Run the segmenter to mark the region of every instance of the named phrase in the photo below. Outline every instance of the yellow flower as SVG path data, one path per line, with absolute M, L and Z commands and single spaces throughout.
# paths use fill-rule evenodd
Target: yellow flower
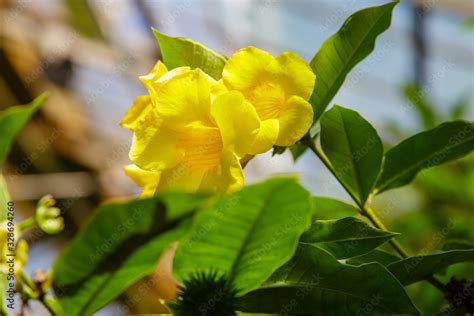
M 303 137 L 312 125 L 313 113 L 311 105 L 307 102 L 313 91 L 315 80 L 315 76 L 308 64 L 297 55 L 291 52 L 284 52 L 275 58 L 270 54 L 254 47 L 247 47 L 236 52 L 227 62 L 223 70 L 222 81 L 214 87 L 213 93 L 220 94 L 227 90 L 237 90 L 244 94 L 245 98 L 254 106 L 261 120 L 261 127 L 256 140 L 249 150 L 248 154 L 257 154 L 269 150 L 273 145 L 284 146 L 290 146 Z
M 245 155 L 256 138 L 260 124 L 258 116 L 252 105 L 237 91 L 226 92 L 215 97 L 211 96 L 211 88 L 217 82 L 199 69 L 192 70 L 188 67 L 179 67 L 168 72 L 164 65 L 159 61 L 150 74 L 141 78 L 148 90 L 150 95 L 138 97 L 120 124 L 134 132 L 131 150 L 129 156 L 134 165 L 125 168 L 126 173 L 139 185 L 145 187 L 142 196 L 152 195 L 156 190 L 175 189 L 190 191 L 196 190 L 225 192 L 239 188 L 243 185 L 243 174 L 239 159 Z

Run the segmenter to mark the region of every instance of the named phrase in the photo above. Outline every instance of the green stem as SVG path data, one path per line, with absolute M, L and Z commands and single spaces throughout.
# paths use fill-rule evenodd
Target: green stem
M 315 144 L 310 138 L 306 138 L 302 140 L 313 152 L 321 161 L 355 202 L 359 209 L 360 214 L 368 218 L 374 225 L 376 227 L 383 230 L 388 231 L 387 227 L 384 224 L 374 211 L 374 210 L 367 206 L 361 203 L 357 197 L 345 184 L 337 175 L 334 168 L 329 160 L 326 156 Z M 394 239 L 390 239 L 389 243 L 396 252 L 403 258 L 409 257 L 408 253 L 399 242 Z M 445 292 L 445 288 L 444 284 L 433 276 L 426 280 L 429 282 L 443 293 Z
M 26 230 L 35 226 L 36 224 L 36 220 L 34 216 L 27 218 L 18 224 L 18 229 L 19 227 L 20 232 L 22 232 Z

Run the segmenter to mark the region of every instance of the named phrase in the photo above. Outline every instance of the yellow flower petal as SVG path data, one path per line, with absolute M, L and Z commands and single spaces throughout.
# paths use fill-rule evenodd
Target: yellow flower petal
M 219 164 L 220 159 L 223 148 L 222 138 L 219 129 L 215 127 L 206 126 L 196 123 L 185 126 L 187 128 L 181 132 L 181 140 L 180 145 L 185 152 L 185 157 L 182 163 L 187 165 L 187 167 L 194 170 L 197 169 L 201 169 L 206 171 L 214 167 Z
M 253 155 L 265 152 L 271 149 L 275 142 L 278 136 L 279 130 L 279 121 L 276 119 L 270 119 L 261 121 L 260 129 L 254 142 L 247 153 Z
M 120 123 L 124 127 L 133 130 L 137 125 L 139 121 L 144 119 L 148 112 L 152 110 L 151 99 L 147 94 L 146 96 L 140 96 L 135 99 L 133 105 L 129 109 Z
M 186 71 L 175 76 L 170 79 L 161 86 L 157 94 L 156 103 L 156 107 L 159 115 L 171 125 L 177 128 L 195 122 L 199 122 L 204 125 L 213 126 L 213 120 L 210 114 L 210 90 L 211 84 L 215 84 L 215 80 L 205 74 L 199 69 Z
M 155 65 L 150 73 L 146 75 L 142 76 L 139 77 L 140 81 L 145 85 L 145 87 L 151 86 L 160 78 L 166 73 L 168 72 L 168 70 L 164 63 L 160 61 L 158 61 Z
M 247 89 L 249 89 L 261 80 L 261 76 L 265 74 L 271 74 L 271 66 L 273 59 L 272 55 L 255 47 L 249 46 L 251 47 L 243 48 L 230 57 L 223 69 L 223 80 L 225 84 L 229 89 L 236 90 L 243 92 Z
M 279 117 L 279 133 L 275 144 L 279 146 L 290 146 L 303 137 L 310 128 L 313 121 L 313 111 L 311 105 L 301 97 L 293 96 L 287 102 Z
M 177 166 L 173 168 L 165 170 L 162 172 L 160 180 L 157 191 L 164 191 L 177 190 L 189 192 L 196 192 L 199 188 L 201 184 L 206 173 L 206 169 L 196 169 L 191 167 L 185 163 L 182 163 Z
M 240 189 L 244 184 L 244 178 L 242 168 L 240 164 L 239 159 L 235 154 L 230 151 L 224 152 L 219 166 L 206 173 L 203 179 L 199 190 L 206 192 L 218 192 L 222 193 L 231 192 Z
M 157 171 L 176 166 L 184 157 L 184 150 L 178 146 L 180 141 L 176 132 L 160 123 L 156 124 L 153 124 L 153 119 L 148 121 L 142 121 L 143 124 L 139 130 L 135 129 L 132 144 L 129 155 L 132 162 L 142 169 L 153 171 Z
M 239 158 L 244 156 L 248 151 L 256 138 L 260 125 L 260 121 L 254 107 L 246 100 L 242 94 L 236 91 L 232 91 L 223 94 L 216 98 L 211 107 L 211 112 L 219 128 L 223 143 L 223 147 L 235 152 Z
M 158 185 L 160 178 L 161 172 L 157 171 L 149 171 L 141 169 L 135 165 L 131 164 L 125 166 L 124 169 L 125 173 L 134 181 L 137 186 L 143 187 L 143 190 L 140 196 L 143 197 L 152 197 L 154 194 Z
M 215 98 L 229 91 L 223 82 L 221 78 L 217 83 L 212 85 L 211 88 L 211 95 L 212 103 L 215 99 Z
M 283 86 L 288 97 L 294 95 L 299 96 L 308 101 L 313 91 L 316 77 L 309 65 L 300 57 L 296 54 L 288 51 L 283 53 L 276 57 L 276 61 L 278 65 L 278 72 Z

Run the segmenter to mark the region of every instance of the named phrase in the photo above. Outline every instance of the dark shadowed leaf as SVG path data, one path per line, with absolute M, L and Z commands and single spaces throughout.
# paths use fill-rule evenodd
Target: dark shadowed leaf
M 386 266 L 394 262 L 401 260 L 401 258 L 391 253 L 378 249 L 374 249 L 368 253 L 363 255 L 352 258 L 346 261 L 346 263 L 354 265 L 359 265 L 372 262 L 377 262 L 383 265 L 384 266 Z
M 183 220 L 207 198 L 203 195 L 197 195 L 174 193 L 166 193 L 154 198 L 119 204 L 108 204 L 98 208 L 90 221 L 78 234 L 55 263 L 54 268 L 54 290 L 66 315 L 90 315 L 118 296 L 131 285 L 154 270 L 159 259 L 163 253 L 171 243 L 179 239 L 187 232 L 190 225 L 190 220 Z
M 457 263 L 474 261 L 474 249 L 459 249 L 457 250 L 452 250 L 444 252 L 422 256 L 416 256 L 404 259 L 390 264 L 387 267 L 400 281 L 403 285 L 407 285 L 430 278 L 435 273 L 444 269 L 449 266 Z
M 377 314 L 392 315 L 420 315 L 400 283 L 388 270 L 378 263 L 372 263 L 356 267 L 339 263 L 335 258 L 325 251 L 317 247 L 309 245 L 301 245 L 292 260 L 279 269 L 257 290 L 251 292 L 240 299 L 241 306 L 240 310 L 247 312 L 272 313 L 282 314 L 333 315 L 373 315 Z
M 315 245 L 329 252 L 338 259 L 343 259 L 358 256 L 369 252 L 397 235 L 396 233 L 388 232 L 375 228 L 360 220 L 352 217 L 348 217 L 338 220 L 319 220 L 315 221 L 308 231 L 301 236 L 300 242 Z
M 240 294 L 244 294 L 249 291 L 256 288 L 268 278 L 275 270 L 290 259 L 296 250 L 300 236 L 310 226 L 311 212 L 310 194 L 293 179 L 285 178 L 276 178 L 255 185 L 249 186 L 231 195 L 222 198 L 212 207 L 197 215 L 190 233 L 181 242 L 176 252 L 173 267 L 175 276 L 181 280 L 186 280 L 198 271 L 203 272 L 215 271 L 228 277 Z
M 381 192 L 408 184 L 416 177 L 417 173 L 423 169 L 432 167 L 461 157 L 471 152 L 474 148 L 474 123 L 465 121 L 452 121 L 440 125 L 435 128 L 415 135 L 403 141 L 399 144 L 389 150 L 385 155 L 385 159 L 382 172 L 377 182 L 376 187 L 377 192 Z
M 379 174 L 382 163 L 383 153 L 383 145 L 375 129 L 361 116 L 357 112 L 339 106 L 335 106 L 324 114 L 321 120 L 321 145 L 324 152 L 334 167 L 336 174 L 345 184 L 354 195 L 359 197 L 359 203 L 364 204 L 372 189 Z
M 347 75 L 353 67 L 365 58 L 373 51 L 377 37 L 390 27 L 392 11 L 398 1 L 394 1 L 381 6 L 371 7 L 356 12 L 347 19 L 339 31 L 326 40 L 311 61 L 310 65 L 316 75 L 315 87 L 310 100 L 314 110 L 314 121 L 318 120 L 343 83 Z
M 226 62 L 226 57 L 222 54 L 196 41 L 190 39 L 179 37 L 171 37 L 162 33 L 155 29 L 153 29 L 153 33 L 158 41 L 165 65 L 170 69 L 172 69 L 183 66 L 188 66 L 192 68 L 199 68 L 218 81 L 222 75 L 222 70 Z

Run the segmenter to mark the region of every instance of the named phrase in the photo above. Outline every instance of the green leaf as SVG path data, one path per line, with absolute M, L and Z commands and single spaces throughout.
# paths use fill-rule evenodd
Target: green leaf
M 394 1 L 381 6 L 370 7 L 359 11 L 350 16 L 336 33 L 326 40 L 311 61 L 310 65 L 316 75 L 315 87 L 310 100 L 314 110 L 314 121 L 318 120 L 343 83 L 347 75 L 353 67 L 365 58 L 373 51 L 377 37 L 390 27 L 392 11 L 398 1 Z
M 167 66 L 169 70 L 183 66 L 188 66 L 192 68 L 199 68 L 215 79 L 220 79 L 222 75 L 222 71 L 227 59 L 224 55 L 196 41 L 190 39 L 179 37 L 171 37 L 160 32 L 153 28 L 153 33 L 158 41 L 165 65 Z
M 368 263 L 373 262 L 377 262 L 383 265 L 384 266 L 386 266 L 394 262 L 401 260 L 401 258 L 391 253 L 378 249 L 374 249 L 368 253 L 363 255 L 352 258 L 346 261 L 346 263 L 354 265 L 359 265 Z
M 241 310 L 247 312 L 261 312 L 283 314 L 335 315 L 377 315 L 381 314 L 388 315 L 402 314 L 409 315 L 420 315 L 401 285 L 396 278 L 381 265 L 377 263 L 371 263 L 356 267 L 339 263 L 335 258 L 325 251 L 317 247 L 309 245 L 300 245 L 293 259 L 279 269 L 257 290 L 251 292 L 240 299 Z
M 359 209 L 354 206 L 336 199 L 325 197 L 317 196 L 313 196 L 313 203 L 314 204 L 313 211 L 313 218 L 317 220 L 322 220 L 339 219 L 344 217 L 355 216 L 359 213 Z
M 375 129 L 361 116 L 357 112 L 339 106 L 335 106 L 324 114 L 321 120 L 321 146 L 334 168 L 337 175 L 354 195 L 358 197 L 361 204 L 364 204 L 372 189 L 380 172 L 383 156 L 383 145 Z
M 381 230 L 373 227 L 358 219 L 352 217 L 349 217 L 338 220 L 319 220 L 315 221 L 308 231 L 301 236 L 300 242 L 317 246 L 329 252 L 338 259 L 343 259 L 358 256 L 369 252 L 392 238 L 398 234 Z
M 0 143 L 0 167 L 4 163 L 11 148 L 11 146 L 16 136 L 29 120 L 36 112 L 46 99 L 46 94 L 42 94 L 26 106 L 14 106 L 9 108 L 4 111 L 0 112 L 0 136 L 1 134 Z
M 376 185 L 376 190 L 378 193 L 408 184 L 416 177 L 417 173 L 423 169 L 435 166 L 461 157 L 471 152 L 474 148 L 474 123 L 465 121 L 452 121 L 440 125 L 435 128 L 415 135 L 403 141 L 399 144 L 389 150 L 385 155 L 384 167 Z
M 227 276 L 241 295 L 257 287 L 263 282 L 279 267 L 291 258 L 297 247 L 300 236 L 310 226 L 311 212 L 310 194 L 293 179 L 285 178 L 276 178 L 255 185 L 249 186 L 231 195 L 222 198 L 212 207 L 197 215 L 190 233 L 180 244 L 176 252 L 174 262 L 174 275 L 181 280 L 185 280 L 198 271 L 203 272 L 209 272 L 213 271 Z
M 180 193 L 166 193 L 154 198 L 134 201 L 121 204 L 109 204 L 99 207 L 91 220 L 78 234 L 55 263 L 53 271 L 54 289 L 60 303 L 66 315 L 89 315 L 102 307 L 119 295 L 135 282 L 152 272 L 162 254 L 171 243 L 181 238 L 188 230 L 190 226 L 190 220 L 182 220 L 189 216 L 207 197 L 203 195 L 195 195 Z
M 459 249 L 439 253 L 421 256 L 416 256 L 404 259 L 393 263 L 387 266 L 387 267 L 397 278 L 403 285 L 407 285 L 430 278 L 435 273 L 448 267 L 449 266 L 457 263 L 474 261 L 474 249 Z

